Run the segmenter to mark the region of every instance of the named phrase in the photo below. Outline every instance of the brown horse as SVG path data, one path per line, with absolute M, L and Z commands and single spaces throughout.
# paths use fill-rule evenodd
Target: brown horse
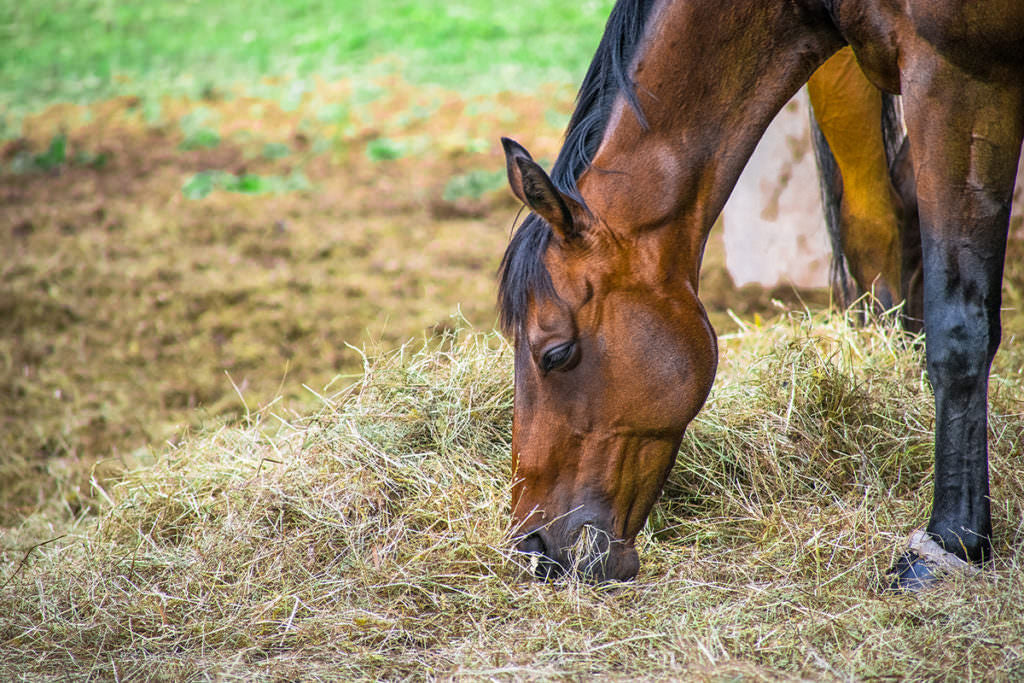
M 532 211 L 514 236 L 502 263 L 499 300 L 503 324 L 515 341 L 514 467 L 513 514 L 520 550 L 537 555 L 540 577 L 571 570 L 593 581 L 632 578 L 640 565 L 634 542 L 666 479 L 685 429 L 707 398 L 716 368 L 716 338 L 697 295 L 699 269 L 706 236 L 760 136 L 779 109 L 826 59 L 848 43 L 871 82 L 891 93 L 902 93 L 922 245 L 927 366 L 936 401 L 935 489 L 928 534 L 947 552 L 979 564 L 991 554 L 986 431 L 988 370 L 1000 339 L 999 307 L 1010 203 L 1024 128 L 1024 1 L 876 0 L 619 0 L 583 83 L 562 150 L 549 177 L 516 142 L 504 140 L 511 189 Z M 933 576 L 924 558 L 909 553 L 898 568 L 897 587 L 915 587 Z
M 823 208 L 833 248 L 832 287 L 836 302 L 847 307 L 867 292 L 872 292 L 876 313 L 889 310 L 902 301 L 901 318 L 906 329 L 919 332 L 923 319 L 921 250 L 913 171 L 896 97 L 879 91 L 863 74 L 850 47 L 843 48 L 816 70 L 806 85 L 812 108 L 812 138 L 818 163 Z

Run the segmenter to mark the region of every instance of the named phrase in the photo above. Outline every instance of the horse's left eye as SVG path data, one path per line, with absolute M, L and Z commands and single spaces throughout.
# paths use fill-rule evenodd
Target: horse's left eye
M 564 369 L 575 357 L 575 342 L 566 342 L 555 347 L 545 352 L 542 357 L 540 365 L 542 371 L 547 372 L 557 369 Z

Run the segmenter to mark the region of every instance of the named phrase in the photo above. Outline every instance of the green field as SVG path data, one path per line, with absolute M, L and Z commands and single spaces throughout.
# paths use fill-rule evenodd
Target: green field
M 41 0 L 22 3 L 5 3 L 0 10 L 0 103 L 9 114 L 21 114 L 60 101 L 91 101 L 125 93 L 146 96 L 173 93 L 198 97 L 217 88 L 272 95 L 286 101 L 312 87 L 310 77 L 365 79 L 396 71 L 415 84 L 438 84 L 465 93 L 528 90 L 547 82 L 577 82 L 587 65 L 612 2 L 553 3 L 537 0 L 509 3 L 486 0 L 447 3 L 440 0 L 390 0 L 386 4 L 297 0 L 282 2 L 112 1 Z

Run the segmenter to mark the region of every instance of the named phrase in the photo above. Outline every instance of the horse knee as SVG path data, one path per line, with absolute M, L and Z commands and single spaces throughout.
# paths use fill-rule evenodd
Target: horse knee
M 983 307 L 971 306 L 958 306 L 951 309 L 931 312 L 931 320 L 926 320 L 927 366 L 933 385 L 937 382 L 947 389 L 958 389 L 968 390 L 976 387 L 978 382 L 987 378 L 991 362 L 1000 341 L 1000 331 L 998 318 L 993 322 Z

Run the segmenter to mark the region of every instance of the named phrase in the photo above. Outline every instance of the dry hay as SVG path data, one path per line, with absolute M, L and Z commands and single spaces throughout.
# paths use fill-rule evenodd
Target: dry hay
M 1000 354 L 992 380 L 990 436 L 997 560 L 981 577 L 957 577 L 934 592 L 911 596 L 882 595 L 876 584 L 913 527 L 925 521 L 930 502 L 932 410 L 919 343 L 886 326 L 853 327 L 841 316 L 800 314 L 722 338 L 720 371 L 709 404 L 689 430 L 668 487 L 640 539 L 641 574 L 630 584 L 594 587 L 566 580 L 549 586 L 526 579 L 520 559 L 507 550 L 511 355 L 505 341 L 466 330 L 368 362 L 361 382 L 341 393 L 321 392 L 323 408 L 310 418 L 282 418 L 269 409 L 249 415 L 247 424 L 187 440 L 98 496 L 109 501 L 101 510 L 69 520 L 58 509 L 32 517 L 5 538 L 0 591 L 0 678 L 209 679 L 552 678 L 847 679 L 1024 676 L 1024 597 L 1021 542 L 1024 493 L 1021 354 L 1011 347 Z

